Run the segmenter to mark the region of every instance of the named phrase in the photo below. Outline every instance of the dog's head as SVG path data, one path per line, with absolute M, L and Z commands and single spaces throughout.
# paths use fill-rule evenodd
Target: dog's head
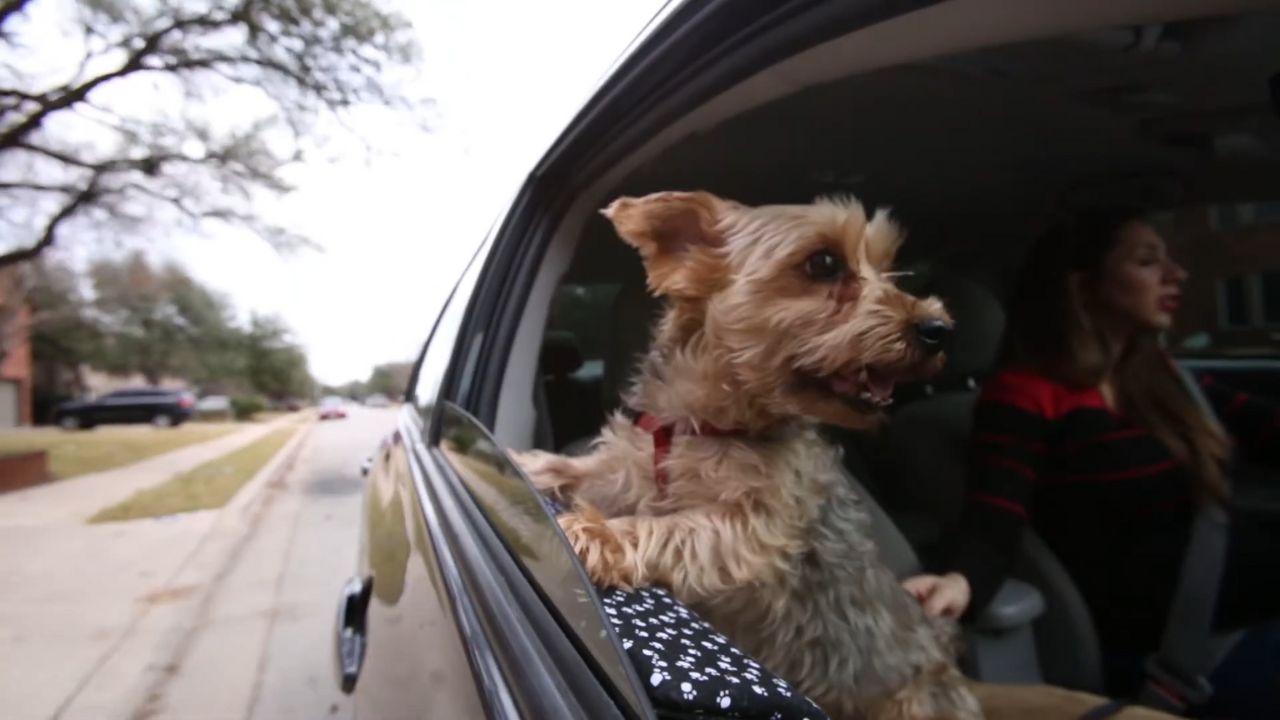
M 856 200 L 821 200 L 809 205 L 746 206 L 703 192 L 663 192 L 640 198 L 619 198 L 603 211 L 622 238 L 640 252 L 652 292 L 670 299 L 662 341 L 678 346 L 659 350 L 678 353 L 682 344 L 697 343 L 710 380 L 749 400 L 753 408 L 780 418 L 801 416 L 853 428 L 872 426 L 891 399 L 895 382 L 924 377 L 940 369 L 952 322 L 939 299 L 913 297 L 894 286 L 891 265 L 903 234 L 883 210 L 869 218 Z

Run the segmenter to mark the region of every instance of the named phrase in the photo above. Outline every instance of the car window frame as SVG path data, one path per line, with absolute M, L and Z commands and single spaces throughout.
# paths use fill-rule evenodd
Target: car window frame
M 744 79 L 796 53 L 879 22 L 935 4 L 940 0 L 857 0 L 825 4 L 800 0 L 716 0 L 685 4 L 673 11 L 631 56 L 624 60 L 553 144 L 516 197 L 497 230 L 460 333 L 467 341 L 469 356 L 455 356 L 455 362 L 469 363 L 464 374 L 473 381 L 460 384 L 455 376 L 442 392 L 490 428 L 494 426 L 503 376 L 523 311 L 540 264 L 561 217 L 589 184 L 680 117 Z

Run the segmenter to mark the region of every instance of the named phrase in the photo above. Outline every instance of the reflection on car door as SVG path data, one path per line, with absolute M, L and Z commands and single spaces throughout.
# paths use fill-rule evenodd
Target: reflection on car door
M 369 718 L 485 718 L 467 655 L 458 632 L 446 588 L 442 583 L 437 552 L 415 498 L 417 493 L 404 440 L 404 424 L 414 421 L 402 419 L 400 428 L 381 443 L 367 478 L 359 580 L 371 584 L 364 621 L 368 643 L 356 688 L 356 715 Z

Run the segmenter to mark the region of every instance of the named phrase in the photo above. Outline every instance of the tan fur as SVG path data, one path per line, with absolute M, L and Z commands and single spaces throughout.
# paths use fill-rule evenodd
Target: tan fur
M 919 378 L 940 368 L 942 357 L 925 352 L 912 326 L 927 319 L 951 323 L 939 300 L 913 298 L 894 287 L 889 274 L 903 234 L 883 211 L 869 218 L 854 199 L 820 200 L 810 205 L 748 207 L 700 191 L 619 199 L 604 211 L 624 240 L 638 249 L 652 291 L 669 299 L 649 352 L 624 399 L 627 405 L 673 426 L 675 439 L 663 467 L 669 482 L 658 487 L 653 437 L 620 414 L 610 419 L 588 455 L 572 458 L 534 451 L 516 457 L 536 486 L 573 503 L 559 522 L 594 582 L 604 586 L 665 585 L 730 638 L 821 705 L 836 720 L 960 720 L 1019 717 L 1074 718 L 1102 699 L 1052 688 L 986 685 L 967 682 L 955 668 L 955 624 L 928 618 L 879 559 L 864 502 L 853 492 L 834 449 L 817 434 L 818 422 L 865 429 L 879 422 L 879 413 L 836 397 L 835 386 L 812 382 L 870 365 L 894 379 Z M 806 259 L 821 249 L 837 253 L 847 272 L 836 280 L 820 281 L 805 272 Z M 740 435 L 697 434 L 702 425 L 736 429 Z M 1117 717 L 1156 717 L 1144 711 L 1127 711 Z
M 676 435 L 664 469 L 670 480 L 664 491 L 655 482 L 653 438 L 621 415 L 611 418 L 590 454 L 573 459 L 534 451 L 517 458 L 536 485 L 574 503 L 559 521 L 595 583 L 624 587 L 661 584 L 838 718 L 978 718 L 982 712 L 953 664 L 954 626 L 929 620 L 878 559 L 867 514 L 842 473 L 836 452 L 816 433 L 819 421 L 863 429 L 878 423 L 878 412 L 837 397 L 828 381 L 868 365 L 895 379 L 922 377 L 939 368 L 942 357 L 924 352 L 913 325 L 926 318 L 950 322 L 939 300 L 914 298 L 895 288 L 888 274 L 903 235 L 883 211 L 868 216 L 853 199 L 822 200 L 810 205 L 748 207 L 704 193 L 661 193 L 643 198 L 621 198 L 603 212 L 643 258 L 651 290 L 669 299 L 649 353 L 626 397 L 627 405 L 675 425 Z M 836 254 L 844 271 L 836 280 L 815 279 L 806 270 L 806 260 L 820 249 Z M 701 424 L 741 430 L 742 436 L 697 435 Z

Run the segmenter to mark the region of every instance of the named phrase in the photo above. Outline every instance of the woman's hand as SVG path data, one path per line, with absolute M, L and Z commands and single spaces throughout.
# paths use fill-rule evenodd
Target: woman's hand
M 943 576 L 933 575 L 920 575 L 909 578 L 902 582 L 903 587 L 921 603 L 927 615 L 934 617 L 958 618 L 965 610 L 969 604 L 971 592 L 967 579 L 959 573 L 949 573 Z

